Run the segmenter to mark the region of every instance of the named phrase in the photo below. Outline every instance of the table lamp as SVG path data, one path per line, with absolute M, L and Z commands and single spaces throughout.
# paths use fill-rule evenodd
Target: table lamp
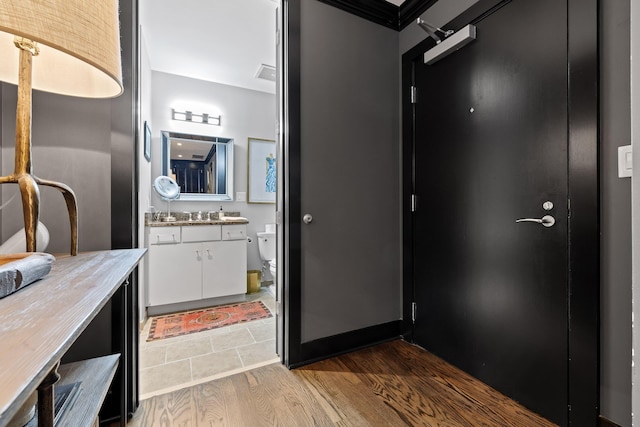
M 78 249 L 77 226 L 77 204 L 74 192 L 65 184 L 39 178 L 32 174 L 31 153 L 31 131 L 32 89 L 71 96 L 98 98 L 116 97 L 123 92 L 120 55 L 118 8 L 118 0 L 1 0 L 0 7 L 0 80 L 18 85 L 15 152 L 15 166 L 13 174 L 0 177 L 0 183 L 18 183 L 22 199 L 27 252 L 36 252 L 36 230 L 39 218 L 39 185 L 49 186 L 58 189 L 64 197 L 69 214 L 71 233 L 71 255 L 76 255 Z

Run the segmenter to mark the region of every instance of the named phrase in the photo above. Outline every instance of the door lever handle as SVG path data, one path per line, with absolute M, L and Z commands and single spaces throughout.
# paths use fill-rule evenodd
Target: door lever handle
M 532 222 L 541 224 L 546 227 L 552 227 L 555 223 L 555 218 L 550 215 L 546 215 L 539 219 L 533 218 L 524 218 L 516 220 L 516 223 L 525 222 Z

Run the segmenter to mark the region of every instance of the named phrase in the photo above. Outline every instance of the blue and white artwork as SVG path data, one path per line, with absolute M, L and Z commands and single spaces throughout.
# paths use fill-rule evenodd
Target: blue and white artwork
M 277 188 L 277 154 L 275 141 L 253 138 L 249 138 L 248 149 L 249 158 L 248 167 L 248 203 L 275 203 Z
M 265 191 L 268 193 L 276 193 L 276 160 L 272 152 L 266 158 L 266 162 L 267 166 L 266 168 Z

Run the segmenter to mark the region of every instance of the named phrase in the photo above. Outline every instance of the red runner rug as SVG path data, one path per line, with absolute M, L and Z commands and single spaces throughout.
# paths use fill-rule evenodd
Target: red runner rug
M 255 301 L 225 305 L 192 311 L 176 313 L 168 315 L 154 317 L 151 324 L 147 341 L 159 340 L 212 329 L 235 324 L 272 317 L 271 313 L 261 301 Z

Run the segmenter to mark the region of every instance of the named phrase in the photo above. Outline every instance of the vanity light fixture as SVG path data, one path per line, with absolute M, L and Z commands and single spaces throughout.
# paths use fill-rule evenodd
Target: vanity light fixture
M 186 111 L 182 112 L 172 109 L 172 119 L 174 120 L 191 122 L 212 125 L 221 126 L 221 115 L 215 116 L 211 115 L 207 113 L 197 114 L 190 111 Z

